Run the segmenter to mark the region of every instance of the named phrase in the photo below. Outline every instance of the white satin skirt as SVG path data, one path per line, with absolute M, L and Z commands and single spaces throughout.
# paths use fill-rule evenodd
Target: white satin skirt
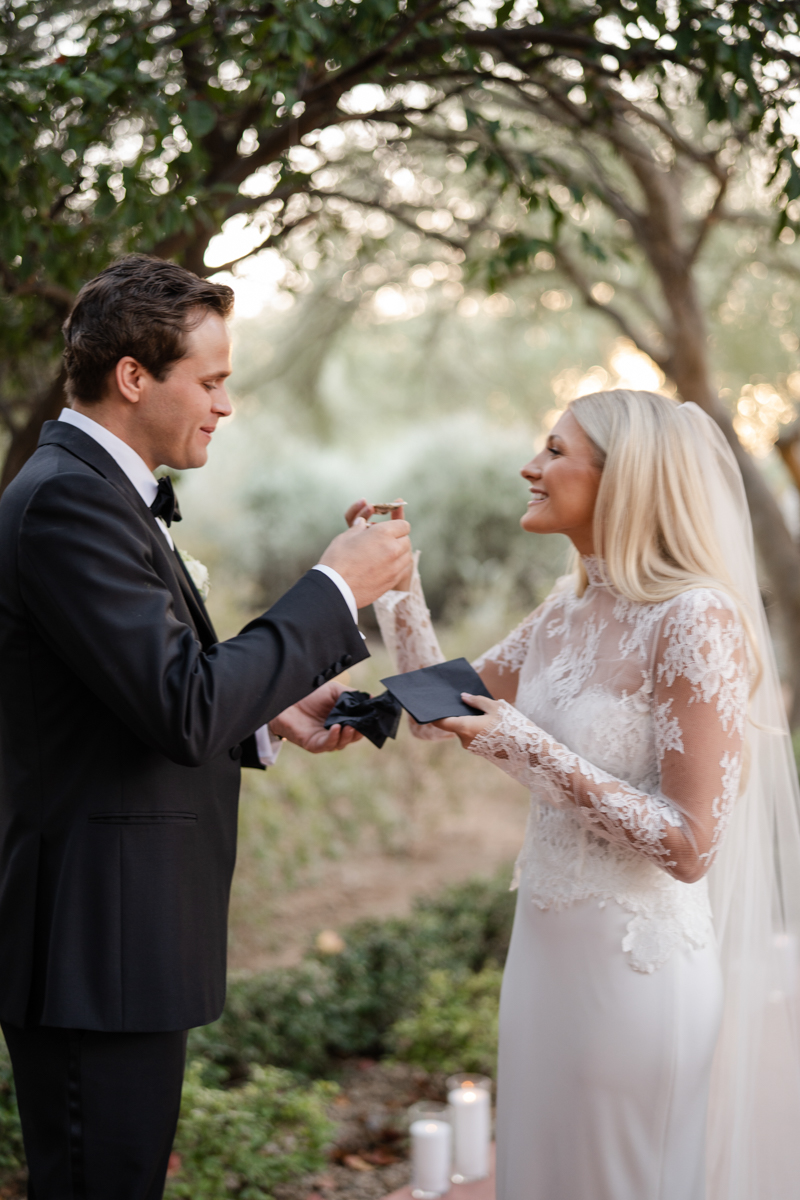
M 716 946 L 678 951 L 651 975 L 633 971 L 621 947 L 631 915 L 614 902 L 581 901 L 565 909 L 541 911 L 526 895 L 523 879 L 518 896 L 514 926 L 501 994 L 497 1124 L 497 1200 L 704 1200 L 706 1120 L 710 1069 L 721 1018 L 722 984 Z

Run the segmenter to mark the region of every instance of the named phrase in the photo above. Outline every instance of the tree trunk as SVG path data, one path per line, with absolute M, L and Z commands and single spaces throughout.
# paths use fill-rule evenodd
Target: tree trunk
M 800 727 L 800 555 L 775 498 L 752 457 L 744 449 L 735 431 L 730 414 L 721 402 L 712 385 L 708 366 L 706 325 L 691 271 L 671 272 L 670 279 L 661 281 L 674 325 L 670 371 L 681 397 L 686 401 L 694 401 L 717 422 L 731 447 L 741 471 L 752 522 L 754 537 L 783 626 L 788 660 L 788 672 L 793 692 L 790 719 L 791 728 Z
M 45 421 L 57 418 L 65 404 L 65 372 L 63 366 L 50 386 L 35 403 L 25 424 L 13 434 L 0 479 L 0 495 L 5 490 L 37 447 L 40 431 Z

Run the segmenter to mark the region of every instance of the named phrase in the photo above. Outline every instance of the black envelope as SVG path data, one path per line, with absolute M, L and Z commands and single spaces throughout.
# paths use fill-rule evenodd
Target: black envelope
M 334 724 L 349 725 L 353 727 L 380 749 L 388 737 L 395 738 L 398 730 L 402 710 L 398 701 L 388 692 L 376 697 L 370 697 L 369 693 L 353 690 L 348 690 L 343 692 L 326 719 L 325 728 L 331 728 Z
M 492 698 L 480 677 L 465 658 L 454 660 L 380 680 L 419 724 L 424 724 L 447 717 L 475 715 L 480 711 L 464 703 L 460 697 L 462 692 Z

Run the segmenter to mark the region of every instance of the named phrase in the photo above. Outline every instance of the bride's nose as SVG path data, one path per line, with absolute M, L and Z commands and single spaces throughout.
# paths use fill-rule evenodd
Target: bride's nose
M 542 472 L 541 468 L 536 459 L 532 460 L 523 467 L 520 472 L 521 476 L 525 479 L 537 479 L 541 478 Z

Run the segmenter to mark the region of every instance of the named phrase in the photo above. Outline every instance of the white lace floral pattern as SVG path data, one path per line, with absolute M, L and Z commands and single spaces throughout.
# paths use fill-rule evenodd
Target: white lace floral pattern
M 678 945 L 704 946 L 712 931 L 704 872 L 713 860 L 738 794 L 749 682 L 743 630 L 733 603 L 724 593 L 698 587 L 658 605 L 635 604 L 613 592 L 599 563 L 584 559 L 590 584 L 582 597 L 563 579 L 542 606 L 475 664 L 479 670 L 488 663 L 517 676 L 516 704 L 501 703 L 497 721 L 469 747 L 531 789 L 531 812 L 515 878 L 534 903 L 546 909 L 593 898 L 600 904 L 614 899 L 632 914 L 623 947 L 634 970 L 654 971 Z M 404 604 L 385 605 L 381 627 L 402 671 L 442 660 L 418 582 Z
M 399 673 L 437 664 L 445 661 L 436 636 L 424 596 L 418 569 L 419 551 L 415 551 L 411 588 L 406 592 L 393 590 L 387 592 L 373 604 L 383 640 Z M 408 718 L 415 736 L 422 740 L 437 741 L 452 739 L 453 735 L 430 725 L 420 725 Z

